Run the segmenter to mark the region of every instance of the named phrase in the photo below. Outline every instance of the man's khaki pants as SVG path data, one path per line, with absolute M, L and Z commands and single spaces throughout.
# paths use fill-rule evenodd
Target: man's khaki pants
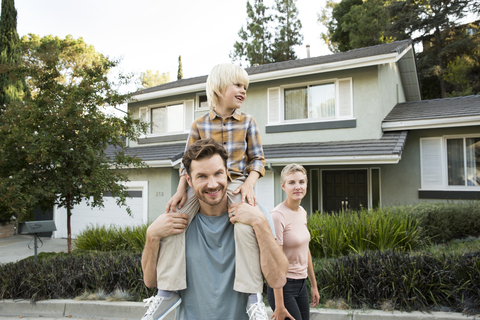
M 240 223 L 236 223 L 234 227 L 235 249 L 236 250 L 234 290 L 239 292 L 248 293 L 261 293 L 263 290 L 263 279 L 260 264 L 260 256 L 259 249 L 256 237 L 252 227 L 248 225 Z M 183 233 L 166 237 L 161 240 L 159 255 L 157 263 L 157 288 L 161 290 L 176 291 L 186 289 L 185 231 Z M 179 211 L 189 215 L 188 226 L 200 207 L 198 198 L 194 194 L 192 188 L 188 188 L 187 193 L 187 200 L 185 204 Z M 241 185 L 245 180 L 244 176 L 228 183 L 227 189 L 228 204 L 241 202 L 241 194 L 233 195 L 233 191 Z

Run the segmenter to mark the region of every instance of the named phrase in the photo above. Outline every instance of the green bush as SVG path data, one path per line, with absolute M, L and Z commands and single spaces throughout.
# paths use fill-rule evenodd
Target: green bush
M 316 257 L 331 257 L 345 255 L 354 252 L 358 253 L 371 250 L 378 250 L 383 251 L 391 249 L 404 251 L 417 248 L 422 244 L 421 237 L 421 233 L 418 227 L 419 220 L 408 212 L 403 210 L 396 210 L 392 209 L 388 210 L 377 209 L 375 210 L 362 210 L 358 212 L 343 212 L 331 215 L 327 214 L 321 215 L 317 213 L 309 217 L 307 225 L 311 235 L 310 248 L 312 255 Z
M 114 226 L 107 227 L 98 225 L 88 227 L 79 234 L 74 242 L 76 249 L 78 250 L 117 251 L 127 250 L 134 252 L 142 252 L 143 250 L 146 238 L 146 233 L 147 225 L 143 225 L 123 228 Z
M 149 289 L 144 285 L 141 267 L 141 254 L 118 251 L 116 252 L 106 252 L 67 254 L 63 254 L 41 259 L 35 264 L 33 259 L 27 259 L 14 263 L 0 265 L 0 299 L 30 299 L 34 300 L 53 299 L 71 299 L 82 294 L 86 291 L 96 291 L 100 289 L 110 293 L 118 289 L 128 291 L 136 302 L 154 294 L 155 289 Z
M 459 311 L 468 314 L 480 313 L 480 252 L 466 254 L 454 257 L 444 255 L 440 257 L 425 255 L 411 256 L 405 253 L 390 251 L 382 252 L 376 251 L 358 255 L 346 256 L 335 259 L 323 260 L 321 265 L 315 264 L 315 270 L 317 282 L 322 300 L 333 299 L 344 299 L 351 308 L 368 308 L 379 309 L 381 304 L 388 303 L 397 310 L 412 311 L 416 310 L 425 311 L 440 310 Z
M 453 203 L 421 203 L 413 206 L 403 207 L 421 220 L 419 226 L 423 231 L 424 236 L 432 239 L 436 242 L 447 242 L 454 239 L 465 238 L 471 236 L 475 237 L 480 236 L 480 201 L 469 201 L 471 202 Z

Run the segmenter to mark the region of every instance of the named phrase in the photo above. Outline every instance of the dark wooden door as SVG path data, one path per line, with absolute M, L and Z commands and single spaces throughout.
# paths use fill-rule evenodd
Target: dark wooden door
M 367 170 L 340 170 L 336 171 L 323 171 L 322 180 L 323 212 L 336 212 L 352 210 L 357 211 L 368 206 L 367 185 Z

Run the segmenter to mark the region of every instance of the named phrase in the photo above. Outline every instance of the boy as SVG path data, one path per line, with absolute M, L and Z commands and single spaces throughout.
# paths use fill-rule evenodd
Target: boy
M 210 138 L 222 144 L 228 154 L 228 204 L 246 201 L 253 206 L 257 205 L 254 193 L 254 186 L 259 177 L 265 174 L 263 149 L 257 125 L 253 117 L 238 110 L 246 98 L 246 92 L 249 82 L 247 72 L 240 67 L 230 64 L 221 64 L 214 67 L 207 80 L 207 97 L 211 111 L 207 114 L 195 120 L 191 129 L 186 148 L 198 140 Z M 185 250 L 185 233 L 162 238 L 157 267 L 157 286 L 159 290 L 157 296 L 145 300 L 150 307 L 142 319 L 147 320 L 161 320 L 182 301 L 176 290 L 186 289 Z M 250 319 L 268 319 L 262 300 L 263 280 L 260 265 L 258 244 L 253 229 L 249 226 L 240 224 L 235 226 L 235 238 L 236 266 L 234 290 L 250 294 L 247 310 Z M 180 180 L 176 193 L 167 204 L 166 212 L 178 210 L 189 215 L 188 224 L 199 210 L 199 200 L 187 186 L 183 164 L 180 170 Z M 220 190 L 205 190 L 206 197 L 219 191 Z

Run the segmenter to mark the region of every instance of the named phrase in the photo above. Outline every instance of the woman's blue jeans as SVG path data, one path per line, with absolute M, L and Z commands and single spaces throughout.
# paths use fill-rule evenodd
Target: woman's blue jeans
M 309 320 L 310 309 L 309 302 L 309 298 L 307 288 L 306 279 L 291 279 L 287 278 L 287 282 L 283 288 L 284 304 L 289 313 L 297 320 Z M 267 291 L 268 301 L 273 310 L 275 310 L 275 302 L 274 293 L 273 289 L 269 286 L 267 286 Z

